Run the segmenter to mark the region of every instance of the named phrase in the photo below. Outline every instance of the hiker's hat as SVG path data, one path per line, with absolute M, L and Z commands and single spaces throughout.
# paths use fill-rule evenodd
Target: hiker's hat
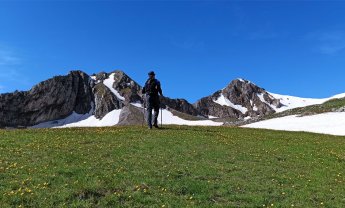
M 150 75 L 155 75 L 154 71 L 151 71 L 147 74 Z

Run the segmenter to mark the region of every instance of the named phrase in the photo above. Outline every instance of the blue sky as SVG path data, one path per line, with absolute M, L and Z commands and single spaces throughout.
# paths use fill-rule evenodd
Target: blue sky
M 174 98 L 185 98 L 192 102 L 226 86 L 230 81 L 238 77 L 247 79 L 272 92 L 307 97 L 328 97 L 335 94 L 345 92 L 345 2 L 312 2 L 254 1 L 250 2 L 236 1 L 108 1 L 101 2 L 91 1 L 36 1 L 6 2 L 0 1 L 0 93 L 17 90 L 28 90 L 35 84 L 56 75 L 65 75 L 71 70 L 80 69 L 90 74 L 102 71 L 122 70 L 141 84 L 146 80 L 148 70 L 155 70 L 158 78 L 162 83 L 164 95 Z

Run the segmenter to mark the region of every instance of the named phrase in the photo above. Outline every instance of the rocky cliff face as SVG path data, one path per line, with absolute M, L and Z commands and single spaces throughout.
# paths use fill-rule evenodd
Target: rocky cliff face
M 243 114 L 239 111 L 233 108 L 213 102 L 220 93 L 220 91 L 217 92 L 211 96 L 205 97 L 196 102 L 194 105 L 198 112 L 202 115 L 206 117 L 229 118 L 243 118 Z
M 194 106 L 184 99 L 171 99 L 167 97 L 163 97 L 162 99 L 161 97 L 161 105 L 163 108 L 167 108 L 168 107 L 183 113 L 195 116 L 201 115 L 200 113 Z
M 122 108 L 123 104 L 111 91 L 110 89 L 105 86 L 102 82 L 100 82 L 93 87 L 94 100 L 95 102 L 94 114 L 96 118 L 100 119 L 113 110 Z
M 79 71 L 72 71 L 66 76 L 57 76 L 42 82 L 34 86 L 31 90 L 23 92 L 19 92 L 0 94 L 0 126 L 8 126 L 12 127 L 23 126 L 31 126 L 42 122 L 64 118 L 69 115 L 74 111 L 81 114 L 88 113 L 91 109 L 91 105 L 93 98 L 91 84 L 92 82 L 86 73 Z

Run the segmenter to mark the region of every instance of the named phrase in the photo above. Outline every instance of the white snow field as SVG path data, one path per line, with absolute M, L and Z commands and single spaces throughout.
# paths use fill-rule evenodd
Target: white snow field
M 199 120 L 195 121 L 185 120 L 177 116 L 175 116 L 169 111 L 164 109 L 163 111 L 162 109 L 163 123 L 164 124 L 172 124 L 181 125 L 200 126 L 219 126 L 223 125 L 223 122 L 217 122 L 210 120 Z M 160 122 L 160 115 L 158 121 Z
M 122 96 L 121 96 L 119 92 L 113 88 L 113 85 L 115 81 L 114 79 L 115 73 L 113 73 L 109 75 L 109 78 L 104 80 L 103 83 L 106 86 L 110 89 L 113 94 L 115 94 L 115 96 L 121 100 L 125 100 L 126 99 Z
M 304 107 L 312 105 L 321 104 L 329 100 L 337 98 L 343 98 L 345 97 L 345 93 L 340 94 L 333 96 L 329 98 L 313 99 L 315 98 L 303 98 L 292 96 L 287 95 L 283 95 L 267 92 L 275 98 L 280 100 L 280 102 L 285 106 L 283 106 L 280 108 L 276 108 L 275 106 L 271 105 L 270 105 L 276 112 L 280 112 L 291 109 L 300 107 Z M 263 97 L 262 95 L 258 94 L 259 98 L 264 102 Z
M 299 117 L 295 115 L 272 119 L 258 122 L 242 126 L 246 128 L 257 128 L 278 130 L 297 131 L 302 131 L 327 134 L 345 136 L 345 112 L 329 112 L 331 113 L 326 113 L 309 116 Z

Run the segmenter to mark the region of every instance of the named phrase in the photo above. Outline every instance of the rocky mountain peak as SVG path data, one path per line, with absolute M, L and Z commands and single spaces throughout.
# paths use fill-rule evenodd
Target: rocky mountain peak
M 125 100 L 131 103 L 141 102 L 141 86 L 125 73 L 124 72 L 120 70 L 117 70 L 113 72 L 114 74 L 114 81 L 115 79 L 113 86 L 120 94 L 122 96 L 126 99 Z
M 280 101 L 272 96 L 264 89 L 256 85 L 250 81 L 243 79 L 239 78 L 232 81 L 224 88 L 216 92 L 210 96 L 203 98 L 194 104 L 199 111 L 203 112 L 206 116 L 218 117 L 225 118 L 223 117 L 236 118 L 255 117 L 270 114 L 275 112 L 274 108 L 282 107 Z

